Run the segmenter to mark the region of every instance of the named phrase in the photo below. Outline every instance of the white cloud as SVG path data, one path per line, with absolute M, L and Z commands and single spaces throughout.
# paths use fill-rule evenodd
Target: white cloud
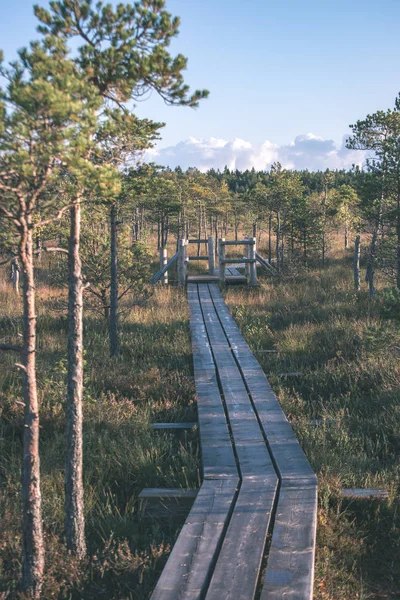
M 290 144 L 279 146 L 268 140 L 259 145 L 253 145 L 249 142 L 238 138 L 231 141 L 212 137 L 205 139 L 191 137 L 173 146 L 150 150 L 146 155 L 146 160 L 174 168 L 178 165 L 184 169 L 191 167 L 198 167 L 202 172 L 212 168 L 223 169 L 226 165 L 230 169 L 244 170 L 254 168 L 260 170 L 268 169 L 273 162 L 279 161 L 284 168 L 316 170 L 351 168 L 352 164 L 361 165 L 365 159 L 364 152 L 348 150 L 345 146 L 346 136 L 343 136 L 341 145 L 337 146 L 333 140 L 325 139 L 309 133 L 298 135 Z

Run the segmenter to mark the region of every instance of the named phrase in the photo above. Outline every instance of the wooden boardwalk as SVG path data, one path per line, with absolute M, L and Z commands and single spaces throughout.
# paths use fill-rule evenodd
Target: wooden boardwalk
M 203 599 L 210 600 L 253 600 L 256 596 L 264 600 L 312 600 L 318 482 L 259 364 L 242 336 L 227 307 L 216 284 L 189 284 L 188 292 L 203 471 L 203 483 L 152 596 L 153 600 Z

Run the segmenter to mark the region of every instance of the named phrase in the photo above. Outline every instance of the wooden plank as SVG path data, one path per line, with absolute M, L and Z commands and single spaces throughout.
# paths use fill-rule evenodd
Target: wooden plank
M 234 276 L 239 276 L 243 275 L 236 269 L 238 268 L 232 267 L 228 267 L 226 268 L 227 274 Z
M 144 488 L 138 496 L 139 502 L 139 510 L 142 516 L 156 517 L 161 518 L 169 518 L 186 517 L 198 493 L 198 489 L 148 488 Z
M 185 258 L 189 261 L 208 261 L 209 259 L 208 254 L 207 256 L 201 255 L 203 256 L 188 256 Z
M 311 600 L 313 593 L 317 500 L 317 491 L 315 486 L 297 487 L 282 485 L 279 494 L 279 500 L 274 525 L 264 581 L 261 594 L 261 600 L 281 600 L 286 597 L 295 600 Z
M 242 478 L 242 483 L 232 516 L 206 597 L 207 600 L 247 598 L 253 598 L 256 588 L 278 482 L 277 476 L 240 372 L 236 363 L 214 307 L 209 291 L 205 286 L 199 286 L 199 292 L 201 307 L 223 394 Z
M 262 600 L 280 600 L 284 597 L 300 600 L 311 600 L 312 596 L 317 502 L 317 485 L 316 478 L 277 400 L 261 367 L 244 340 L 225 303 L 217 287 L 210 284 L 209 288 L 223 327 L 246 383 L 259 419 L 269 443 L 281 481 L 277 510 L 262 596 Z
M 214 276 L 215 272 L 215 251 L 214 238 L 213 236 L 209 236 L 208 241 L 208 249 L 209 269 L 209 274 Z
M 389 497 L 389 493 L 387 489 L 357 488 L 345 488 L 341 490 L 340 495 L 345 498 L 358 499 L 386 499 Z
M 204 478 L 223 477 L 230 478 L 238 475 L 237 467 L 225 413 L 218 385 L 217 376 L 200 305 L 197 285 L 188 284 L 188 299 L 190 314 L 190 323 L 192 339 L 194 373 L 197 401 L 200 443 L 202 454 L 202 465 Z
M 162 269 L 154 275 L 151 279 L 151 283 L 155 283 L 167 272 L 174 262 L 178 260 L 179 253 L 176 253 L 168 262 L 163 269 Z
M 214 571 L 208 591 L 206 595 L 206 600 L 252 600 L 255 594 L 260 570 L 276 491 L 276 487 L 271 487 L 271 483 L 268 478 L 264 481 L 262 477 L 250 478 L 244 477 L 237 501 L 234 510 Z
M 221 259 L 220 264 L 243 264 L 249 263 L 253 264 L 256 263 L 256 259 L 247 258 L 243 258 L 237 259 L 228 258 L 226 259 Z
M 267 259 L 263 258 L 257 251 L 256 253 L 256 258 L 261 265 L 269 272 L 273 275 L 275 276 L 277 275 L 277 271 L 276 270 Z
M 219 280 L 219 276 L 217 275 L 210 275 L 206 274 L 204 275 L 188 275 L 187 278 L 187 282 L 190 283 L 194 284 L 201 283 L 209 283 L 218 282 Z
M 217 286 L 210 284 L 209 289 L 222 323 L 225 332 L 244 377 L 256 411 L 274 458 L 275 463 L 281 480 L 301 480 L 316 484 L 316 477 L 311 468 L 289 423 L 286 418 L 274 393 L 260 365 L 243 338 L 226 305 Z
M 197 426 L 197 422 L 182 422 L 180 423 L 153 423 L 149 426 L 155 430 L 184 430 L 188 429 L 190 430 Z
M 198 495 L 174 546 L 152 595 L 152 600 L 199 600 L 203 597 L 209 582 L 237 491 L 238 479 L 230 480 L 206 480 L 201 487 Z
M 208 288 L 201 286 L 199 290 L 200 301 L 206 328 L 217 369 L 236 449 L 242 476 L 256 475 L 262 473 L 266 476 L 270 476 L 272 481 L 276 481 L 276 476 L 266 444 L 251 403 L 246 388 L 215 310 Z
M 190 244 L 193 243 L 200 244 L 204 244 L 208 243 L 208 239 L 189 239 L 186 241 Z
M 253 245 L 254 243 L 253 239 L 252 238 L 250 239 L 236 240 L 230 241 L 225 241 L 225 240 L 221 243 L 224 245 L 230 246 L 247 245 Z

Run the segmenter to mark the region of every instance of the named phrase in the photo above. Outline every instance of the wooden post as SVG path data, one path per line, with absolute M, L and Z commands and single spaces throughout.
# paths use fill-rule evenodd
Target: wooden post
M 355 291 L 358 292 L 360 291 L 360 235 L 357 235 L 355 240 L 354 255 L 354 283 Z
M 186 283 L 186 250 L 187 240 L 181 239 L 180 241 L 178 261 L 178 280 L 179 286 L 184 286 Z
M 161 270 L 166 266 L 168 261 L 167 256 L 167 248 L 160 248 L 160 270 Z M 162 279 L 163 285 L 168 285 L 168 272 L 167 270 L 164 274 Z
M 215 273 L 215 254 L 214 237 L 209 235 L 208 240 L 208 257 L 209 271 L 209 275 L 214 275 Z
M 247 281 L 248 285 L 250 281 L 250 272 L 249 263 L 245 263 L 245 274 Z M 245 258 L 249 258 L 249 250 L 250 246 L 247 244 L 245 244 L 244 247 L 244 254 Z M 248 240 L 250 238 L 247 236 L 245 236 L 244 240 Z
M 249 264 L 250 278 L 250 285 L 253 286 L 257 285 L 257 281 L 256 262 L 255 263 L 256 255 L 256 239 L 257 238 L 253 237 L 253 244 L 249 245 L 249 250 L 248 254 L 250 259 L 251 259 L 255 261 L 251 263 L 247 263 Z
M 221 283 L 225 284 L 225 263 L 223 262 L 225 259 L 225 247 L 226 246 L 221 243 L 225 241 L 225 238 L 221 238 L 220 237 L 218 246 L 219 262 L 219 269 L 220 279 Z

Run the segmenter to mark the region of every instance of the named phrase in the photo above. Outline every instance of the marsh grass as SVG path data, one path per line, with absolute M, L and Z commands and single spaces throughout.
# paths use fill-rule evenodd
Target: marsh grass
M 400 598 L 400 573 L 399 459 L 400 447 L 400 322 L 389 318 L 381 288 L 375 301 L 370 301 L 365 291 L 353 294 L 351 256 L 337 247 L 323 272 L 317 264 L 306 269 L 292 267 L 285 278 L 272 281 L 259 270 L 261 286 L 254 290 L 244 287 L 226 288 L 225 297 L 244 335 L 262 365 L 319 478 L 319 504 L 315 599 L 320 600 L 371 600 Z M 196 421 L 188 313 L 184 290 L 158 287 L 147 305 L 128 310 L 122 321 L 122 359 L 108 358 L 108 337 L 104 321 L 91 312 L 85 315 L 85 384 L 84 465 L 88 559 L 80 563 L 66 553 L 63 538 L 64 403 L 67 320 L 55 307 L 65 296 L 65 290 L 53 286 L 47 262 L 37 268 L 38 316 L 38 375 L 41 410 L 41 454 L 43 510 L 46 539 L 46 574 L 43 597 L 65 599 L 109 598 L 142 600 L 149 597 L 184 519 L 143 518 L 139 511 L 138 495 L 143 487 L 195 487 L 199 486 L 200 458 L 196 431 L 179 434 L 156 432 L 149 427 L 150 421 Z M 20 477 L 22 422 L 21 386 L 13 355 L 0 355 L 0 598 L 23 598 L 18 589 L 20 570 Z M 0 339 L 16 343 L 21 333 L 21 299 L 14 295 L 4 276 L 0 278 Z M 352 501 L 340 499 L 341 487 L 388 487 L 389 501 Z M 189 263 L 189 272 L 201 272 L 206 266 L 206 261 Z M 302 371 L 302 377 L 280 378 L 278 373 Z M 309 420 L 322 419 L 321 425 L 310 425 Z M 268 349 L 278 350 L 277 354 L 259 352 Z M 155 257 L 153 271 L 159 267 Z
M 80 563 L 66 553 L 63 538 L 64 401 L 66 366 L 65 360 L 67 323 L 64 315 L 53 311 L 54 301 L 63 297 L 65 290 L 51 287 L 45 266 L 37 271 L 38 319 L 38 377 L 41 413 L 41 460 L 43 511 L 46 545 L 46 573 L 43 591 L 43 598 L 113 598 L 140 599 L 148 598 L 182 524 L 182 518 L 144 518 L 139 511 L 138 495 L 144 487 L 199 487 L 199 452 L 196 432 L 187 432 L 181 435 L 153 431 L 148 424 L 153 421 L 196 420 L 188 314 L 184 291 L 158 288 L 147 305 L 131 310 L 122 321 L 122 358 L 118 360 L 108 358 L 108 338 L 104 321 L 90 313 L 85 318 L 84 480 L 88 559 Z M 17 357 L 2 353 L 0 360 L 0 523 L 0 598 L 23 598 L 19 591 L 21 539 L 20 484 L 20 468 L 22 453 L 22 414 L 20 377 L 14 365 Z M 21 331 L 21 301 L 5 282 L 0 286 L 0 339 L 17 342 Z
M 260 287 L 254 290 L 231 287 L 226 288 L 225 298 L 244 335 L 263 367 L 319 479 L 319 504 L 315 596 L 319 600 L 400 599 L 400 505 L 399 500 L 400 468 L 400 321 L 385 318 L 382 300 L 382 282 L 376 299 L 371 301 L 364 290 L 358 295 L 353 292 L 351 256 L 340 253 L 322 270 L 316 267 L 276 282 L 261 274 Z M 389 500 L 345 500 L 340 497 L 340 490 L 345 487 L 389 488 Z M 282 372 L 302 372 L 302 377 L 277 377 Z M 320 425 L 313 425 L 308 422 L 314 418 L 323 419 Z M 266 349 L 275 349 L 277 353 L 259 352 Z

